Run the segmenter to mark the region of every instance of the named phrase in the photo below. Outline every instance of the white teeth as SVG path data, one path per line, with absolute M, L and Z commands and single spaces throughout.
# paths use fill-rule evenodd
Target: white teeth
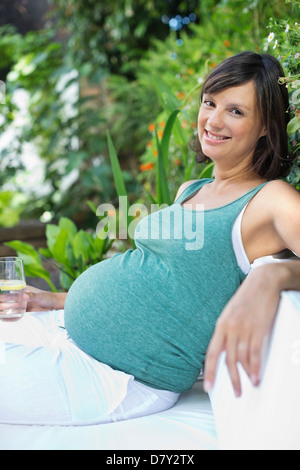
M 212 135 L 211 133 L 207 131 L 207 135 L 210 139 L 217 140 L 226 140 L 227 138 L 228 137 L 218 136 Z

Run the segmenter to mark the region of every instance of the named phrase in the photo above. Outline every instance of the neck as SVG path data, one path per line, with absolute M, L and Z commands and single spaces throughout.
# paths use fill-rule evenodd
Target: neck
M 251 186 L 254 184 L 259 184 L 267 181 L 251 169 L 247 168 L 236 167 L 228 169 L 221 168 L 216 163 L 215 168 L 215 177 L 214 184 L 215 190 L 222 189 L 233 186 L 242 185 L 246 186 L 247 185 Z

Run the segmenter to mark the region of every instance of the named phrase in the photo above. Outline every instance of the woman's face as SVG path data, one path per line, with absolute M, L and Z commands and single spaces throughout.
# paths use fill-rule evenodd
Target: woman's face
M 259 138 L 266 134 L 262 124 L 257 105 L 257 99 L 255 85 L 253 80 L 243 85 L 228 88 L 217 93 L 206 93 L 204 94 L 198 118 L 198 133 L 203 153 L 217 163 L 225 162 L 228 165 L 234 166 L 243 161 L 247 166 L 251 162 Z

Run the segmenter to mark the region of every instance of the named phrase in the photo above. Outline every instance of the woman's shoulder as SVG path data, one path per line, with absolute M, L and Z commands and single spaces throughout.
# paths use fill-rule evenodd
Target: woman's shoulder
M 295 211 L 299 212 L 300 206 L 300 192 L 294 187 L 285 181 L 281 180 L 273 180 L 266 184 L 261 192 L 261 196 L 259 200 L 267 210 L 268 209 L 270 214 L 276 216 L 281 213 L 289 214 L 294 213 L 295 215 Z
M 296 190 L 297 189 L 285 181 L 281 180 L 273 180 L 268 182 L 265 187 L 264 193 L 270 197 L 274 197 L 277 200 L 288 198 L 299 198 L 300 200 L 300 192 Z

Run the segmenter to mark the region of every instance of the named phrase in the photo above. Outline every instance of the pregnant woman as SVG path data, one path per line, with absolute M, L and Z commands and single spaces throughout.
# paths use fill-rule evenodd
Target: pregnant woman
M 227 351 L 229 370 L 236 396 L 241 394 L 237 362 L 241 362 L 255 386 L 259 384 L 260 352 L 264 337 L 270 330 L 277 312 L 281 291 L 289 289 L 300 290 L 300 261 L 264 265 L 249 273 L 251 264 L 258 258 L 288 249 L 300 256 L 300 194 L 283 180 L 294 160 L 288 155 L 287 130 L 289 101 L 286 87 L 278 82 L 283 73 L 280 63 L 270 55 L 243 52 L 226 60 L 214 69 L 204 83 L 198 120 L 197 161 L 215 161 L 215 178 L 186 182 L 180 187 L 174 204 L 141 220 L 135 232 L 136 249 L 119 254 L 90 268 L 76 280 L 67 294 L 46 293 L 29 287 L 26 295 L 29 311 L 38 312 L 27 316 L 17 325 L 0 324 L 0 335 L 5 357 L 0 366 L 0 423 L 51 424 L 80 424 L 103 423 L 128 419 L 165 410 L 173 406 L 182 392 L 192 387 L 206 362 L 205 388 L 213 387 L 217 359 L 221 351 Z M 197 243 L 191 243 L 190 233 L 198 234 Z M 163 230 L 167 222 L 170 230 Z

